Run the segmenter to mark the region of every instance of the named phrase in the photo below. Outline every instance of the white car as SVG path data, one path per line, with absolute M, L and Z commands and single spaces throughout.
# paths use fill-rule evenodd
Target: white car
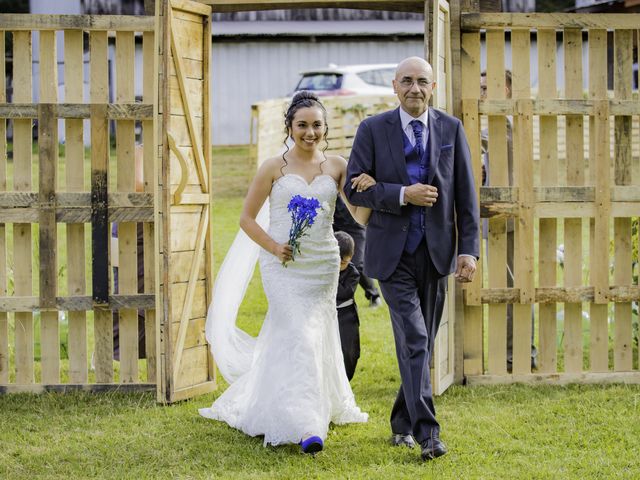
M 396 64 L 368 64 L 364 65 L 355 65 L 343 66 L 329 65 L 328 67 L 304 71 L 300 73 L 301 77 L 294 91 L 307 90 L 312 91 L 320 96 L 337 95 L 376 94 L 393 94 L 392 80 L 395 76 Z

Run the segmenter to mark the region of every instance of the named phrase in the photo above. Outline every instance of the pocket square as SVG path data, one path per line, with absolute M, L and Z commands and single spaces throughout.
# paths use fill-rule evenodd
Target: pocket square
M 441 146 L 441 150 L 450 149 L 454 146 L 451 144 L 446 144 L 448 145 L 443 145 Z

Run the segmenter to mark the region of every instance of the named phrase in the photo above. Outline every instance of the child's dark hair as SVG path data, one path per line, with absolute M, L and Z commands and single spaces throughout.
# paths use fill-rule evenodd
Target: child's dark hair
M 334 235 L 338 242 L 340 255 L 341 259 L 348 257 L 353 257 L 354 252 L 355 248 L 355 244 L 353 239 L 351 235 L 345 232 L 341 231 L 336 231 Z
M 309 91 L 303 90 L 295 93 L 285 113 L 285 136 L 284 143 L 286 151 L 281 155 L 284 163 L 281 169 L 281 173 L 283 173 L 283 169 L 288 163 L 285 157 L 289 150 L 287 142 L 294 118 L 297 111 L 303 108 L 318 107 L 322 111 L 325 127 L 323 138 L 325 145 L 322 151 L 323 155 L 328 146 L 328 142 L 327 138 L 328 134 L 327 116 L 327 112 L 324 106 L 320 101 L 318 96 L 314 93 Z

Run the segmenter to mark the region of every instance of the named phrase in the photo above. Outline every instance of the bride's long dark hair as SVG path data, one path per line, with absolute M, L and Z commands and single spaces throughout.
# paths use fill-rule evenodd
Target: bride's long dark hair
M 319 107 L 322 112 L 325 125 L 325 130 L 323 136 L 325 145 L 322 151 L 324 159 L 320 164 L 320 169 L 322 173 L 322 165 L 327 159 L 325 153 L 328 147 L 328 136 L 327 111 L 315 93 L 303 90 L 295 93 L 284 116 L 285 118 L 285 137 L 283 142 L 285 146 L 285 150 L 282 155 L 283 163 L 280 169 L 281 174 L 284 175 L 283 170 L 288 164 L 286 158 L 286 154 L 290 151 L 287 141 L 290 136 L 290 132 L 296 112 L 302 108 Z

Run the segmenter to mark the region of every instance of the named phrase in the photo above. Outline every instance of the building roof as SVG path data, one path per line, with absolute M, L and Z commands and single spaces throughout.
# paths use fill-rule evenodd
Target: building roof
M 383 36 L 391 35 L 400 36 L 424 35 L 424 22 L 419 20 L 362 20 L 360 21 L 318 21 L 314 22 L 302 21 L 248 21 L 212 22 L 212 37 L 260 36 L 260 37 L 279 36 Z

